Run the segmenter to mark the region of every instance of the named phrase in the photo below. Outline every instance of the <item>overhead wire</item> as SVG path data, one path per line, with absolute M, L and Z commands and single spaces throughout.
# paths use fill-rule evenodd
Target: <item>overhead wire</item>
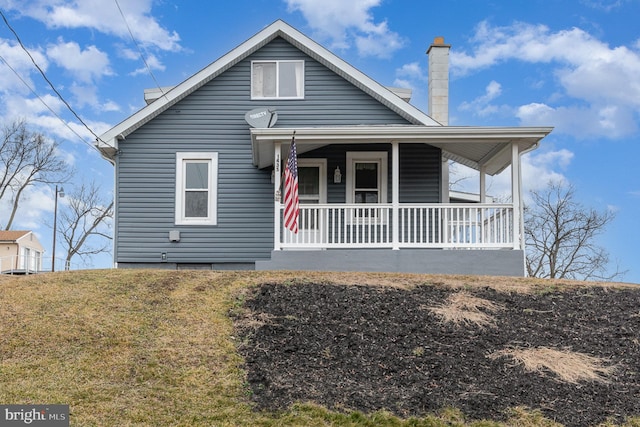
M 142 49 L 140 45 L 137 41 L 122 10 L 118 0 L 114 0 L 116 5 L 123 20 L 125 24 L 131 38 L 133 42 L 136 47 L 141 58 L 150 75 L 163 96 L 166 96 L 164 91 L 158 82 L 149 65 L 146 59 Z
M 60 120 L 62 124 L 66 127 L 74 134 L 84 143 L 94 149 L 99 150 L 92 144 L 87 141 L 74 129 L 57 113 L 43 100 L 40 96 L 22 77 L 8 62 L 4 57 L 0 55 L 0 59 L 18 78 L 30 91 L 33 95 L 37 97 L 40 101 L 54 116 Z
M 8 21 L 4 13 L 0 9 L 0 15 L 9 29 L 13 33 L 21 48 L 25 51 L 36 68 L 54 92 L 76 118 L 97 140 L 106 145 L 115 148 L 101 139 L 84 121 L 64 98 L 60 92 L 55 87 L 38 64 L 25 46 L 17 33 Z

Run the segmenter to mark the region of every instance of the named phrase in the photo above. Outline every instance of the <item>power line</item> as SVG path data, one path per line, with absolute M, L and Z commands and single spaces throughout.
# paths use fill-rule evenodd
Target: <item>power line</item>
M 146 60 L 141 47 L 134 36 L 132 31 L 120 6 L 118 0 L 114 0 L 116 4 L 122 18 L 127 28 L 131 38 L 137 49 L 144 64 L 159 90 L 165 96 L 164 90 L 162 88 L 159 84 L 150 67 Z
M 71 112 L 90 133 L 99 141 L 109 146 L 106 142 L 101 140 L 99 136 L 87 125 L 64 98 L 61 94 L 55 87 L 35 60 L 23 43 L 17 33 L 9 23 L 4 13 L 0 9 L 0 14 L 8 28 L 9 28 L 16 38 L 18 42 L 21 47 L 27 54 L 31 60 L 34 65 L 51 88 Z
M 60 117 L 35 91 L 20 75 L 8 62 L 5 58 L 0 55 L 0 59 L 18 78 L 31 92 L 31 93 L 37 97 L 40 101 L 54 116 L 60 120 L 63 125 L 64 125 L 84 143 L 99 152 L 99 150 L 92 144 L 86 141 L 79 133 L 69 126 L 69 124 Z

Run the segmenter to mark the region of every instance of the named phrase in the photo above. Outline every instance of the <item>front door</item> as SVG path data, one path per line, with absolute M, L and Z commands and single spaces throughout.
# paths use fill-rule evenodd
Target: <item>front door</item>
M 326 184 L 327 180 L 326 175 L 327 166 L 326 159 L 310 159 L 300 158 L 298 161 L 298 186 L 300 209 L 300 215 L 298 221 L 298 226 L 299 230 L 297 235 L 287 231 L 285 235 L 285 242 L 289 243 L 312 244 L 324 242 L 323 235 L 326 235 L 325 212 L 320 209 L 314 209 L 310 206 L 304 205 L 318 205 L 326 203 Z

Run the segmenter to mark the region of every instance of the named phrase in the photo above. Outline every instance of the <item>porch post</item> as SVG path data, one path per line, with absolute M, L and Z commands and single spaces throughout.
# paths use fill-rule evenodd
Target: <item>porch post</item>
M 480 196 L 479 203 L 482 205 L 480 209 L 480 240 L 483 244 L 486 239 L 485 220 L 485 216 L 486 192 L 486 166 L 483 164 L 481 164 L 479 170 L 479 188 Z
M 440 191 L 441 193 L 440 202 L 444 204 L 450 203 L 450 174 L 449 161 L 443 156 L 441 156 L 441 186 Z
M 479 183 L 480 199 L 480 203 L 482 204 L 486 203 L 486 167 L 485 165 L 481 165 L 479 171 L 479 177 L 480 181 Z
M 281 192 L 280 190 L 281 180 L 281 142 L 274 142 L 274 250 L 281 250 L 280 235 L 280 227 L 281 229 L 280 218 Z
M 396 141 L 392 141 L 392 250 L 399 250 L 399 143 Z
M 526 239 L 524 229 L 524 202 L 521 197 L 519 214 L 520 216 L 520 232 L 521 240 L 520 249 L 526 250 Z M 520 171 L 519 178 L 519 182 L 518 184 L 520 193 L 522 193 L 522 174 Z M 519 155 L 519 164 L 521 165 L 520 161 L 521 157 Z M 525 266 L 525 276 L 526 274 L 526 264 Z
M 521 214 L 520 216 L 521 208 L 520 164 L 519 145 L 512 141 L 512 160 L 511 164 L 512 174 L 511 178 L 512 192 L 513 216 L 513 236 L 514 240 L 513 245 L 513 249 L 521 249 Z

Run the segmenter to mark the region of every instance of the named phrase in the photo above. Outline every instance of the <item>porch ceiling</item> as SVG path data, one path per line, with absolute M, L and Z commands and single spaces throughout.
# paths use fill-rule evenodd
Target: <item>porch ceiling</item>
M 548 127 L 464 127 L 442 126 L 360 126 L 297 128 L 251 128 L 251 134 L 254 165 L 261 168 L 273 165 L 274 153 L 274 143 L 279 142 L 288 146 L 295 131 L 298 153 L 301 154 L 331 144 L 364 144 L 397 142 L 402 143 L 425 143 L 442 149 L 445 157 L 472 168 L 478 170 L 484 165 L 488 174 L 493 175 L 499 173 L 511 164 L 511 144 L 516 142 L 521 153 L 537 148 L 539 141 L 551 132 L 552 128 Z

